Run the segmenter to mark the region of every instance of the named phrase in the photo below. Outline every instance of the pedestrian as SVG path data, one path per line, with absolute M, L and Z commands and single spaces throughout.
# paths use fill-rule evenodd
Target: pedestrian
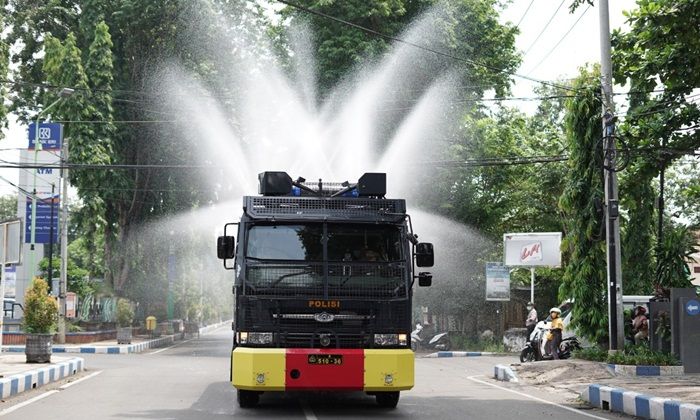
M 638 306 L 635 310 L 634 317 L 632 321 L 632 325 L 634 336 L 634 340 L 635 344 L 639 344 L 643 341 L 648 340 L 648 320 L 646 314 L 646 310 L 643 306 Z
M 529 341 L 533 331 L 538 321 L 538 317 L 537 312 L 535 306 L 533 302 L 528 302 L 527 306 L 528 314 L 525 323 L 527 330 L 527 341 Z
M 562 334 L 564 327 L 563 321 L 560 317 L 561 311 L 558 307 L 554 307 L 550 309 L 550 315 L 552 319 L 549 333 L 547 337 L 547 345 L 549 352 L 554 360 L 559 360 L 559 347 L 561 343 L 562 338 Z

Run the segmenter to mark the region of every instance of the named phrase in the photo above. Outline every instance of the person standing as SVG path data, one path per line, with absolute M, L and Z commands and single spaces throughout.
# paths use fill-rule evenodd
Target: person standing
M 550 309 L 551 322 L 550 331 L 547 338 L 548 339 L 547 346 L 552 357 L 552 359 L 557 360 L 559 359 L 559 347 L 561 343 L 562 339 L 562 335 L 564 327 L 563 321 L 560 317 L 561 315 L 561 311 L 558 307 L 554 307 Z
M 525 323 L 527 330 L 527 341 L 529 341 L 532 333 L 538 321 L 538 315 L 535 306 L 533 302 L 528 302 L 527 306 L 528 314 Z
M 635 310 L 635 315 L 632 321 L 632 324 L 634 336 L 634 341 L 637 346 L 642 342 L 648 339 L 648 319 L 646 315 L 646 308 L 639 306 Z

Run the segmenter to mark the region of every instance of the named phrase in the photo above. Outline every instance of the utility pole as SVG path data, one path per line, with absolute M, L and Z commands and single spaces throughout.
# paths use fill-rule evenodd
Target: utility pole
M 613 91 L 611 49 L 608 0 L 599 0 L 601 63 L 603 103 L 604 163 L 604 175 L 606 211 L 607 273 L 608 288 L 609 344 L 610 352 L 624 349 L 624 328 L 622 298 L 622 280 L 619 215 L 618 185 L 615 164 L 615 125 Z
M 68 194 L 68 170 L 66 165 L 68 158 L 68 141 L 66 140 L 62 143 L 61 156 L 61 168 L 62 189 L 61 196 L 61 229 L 60 246 L 61 260 L 60 275 L 59 300 L 58 344 L 65 344 L 66 324 L 66 303 L 67 281 L 68 249 L 68 204 L 67 200 Z

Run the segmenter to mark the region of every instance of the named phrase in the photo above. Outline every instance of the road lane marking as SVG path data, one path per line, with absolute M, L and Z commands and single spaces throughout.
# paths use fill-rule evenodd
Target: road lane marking
M 475 376 L 466 377 L 471 381 L 486 385 L 505 391 L 540 402 L 546 404 L 555 406 L 571 412 L 573 412 L 586 417 L 602 420 L 608 420 L 607 418 L 596 416 L 592 414 L 584 412 L 580 410 L 553 402 L 520 392 L 504 387 L 475 378 L 482 377 L 484 375 L 477 375 Z
M 86 376 L 76 380 L 63 385 L 58 388 L 60 390 L 64 390 L 83 381 L 90 379 L 102 373 L 104 371 L 96 371 Z
M 0 412 L 0 417 L 5 415 L 13 412 L 19 409 L 59 392 L 58 390 L 51 390 L 27 400 L 17 404 L 11 407 L 4 409 Z
M 316 416 L 306 400 L 302 400 L 300 404 L 305 416 L 306 420 L 318 420 Z
M 164 351 L 171 349 L 175 347 L 191 341 L 194 339 L 189 339 L 178 343 L 176 343 L 170 346 L 154 351 L 155 352 L 146 353 L 146 355 L 152 355 L 157 354 Z

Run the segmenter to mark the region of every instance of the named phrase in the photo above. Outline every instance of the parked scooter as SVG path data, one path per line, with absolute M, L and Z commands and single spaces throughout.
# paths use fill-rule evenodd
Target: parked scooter
M 411 349 L 416 352 L 418 348 L 431 349 L 442 351 L 449 351 L 451 347 L 451 343 L 447 332 L 435 334 L 430 340 L 425 341 L 421 336 L 423 329 L 423 327 L 419 322 L 411 333 Z
M 525 347 L 520 354 L 520 359 L 521 363 L 544 360 L 553 360 L 552 355 L 546 352 L 545 346 L 546 342 L 545 338 L 549 330 L 549 323 L 545 321 L 539 321 L 531 335 Z M 559 359 L 567 359 L 571 357 L 572 351 L 582 348 L 576 336 L 572 335 L 563 339 L 559 347 Z

